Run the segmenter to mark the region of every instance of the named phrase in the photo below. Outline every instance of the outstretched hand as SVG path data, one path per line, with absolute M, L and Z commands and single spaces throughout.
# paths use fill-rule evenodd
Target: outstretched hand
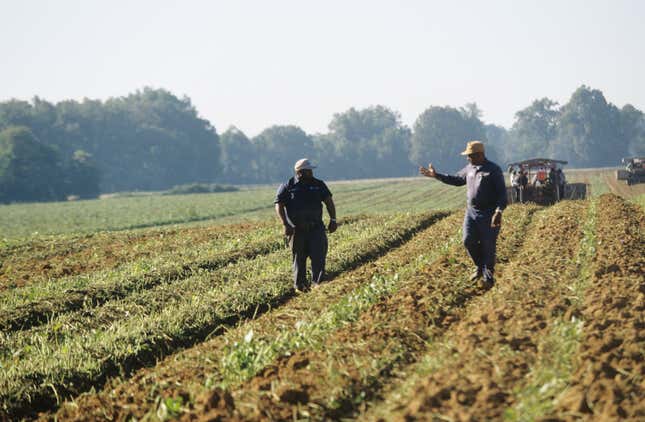
M 423 167 L 419 167 L 419 173 L 424 176 L 433 178 L 436 177 L 436 172 L 434 168 L 431 163 L 430 163 L 427 168 Z

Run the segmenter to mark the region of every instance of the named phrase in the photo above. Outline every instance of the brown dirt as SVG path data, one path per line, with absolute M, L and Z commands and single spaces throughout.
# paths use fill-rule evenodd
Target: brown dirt
M 577 251 L 581 235 L 580 224 L 584 211 L 584 204 L 566 202 L 553 207 L 528 235 L 522 248 L 512 262 L 505 268 L 498 285 L 491 293 L 474 301 L 463 319 L 454 324 L 439 342 L 453 345 L 451 359 L 416 385 L 412 396 L 403 401 L 402 406 L 391 415 L 392 420 L 423 420 L 434 419 L 467 420 L 500 420 L 505 408 L 513 404 L 513 390 L 528 372 L 535 357 L 540 336 L 545 334 L 553 317 L 565 313 L 568 307 L 566 283 L 561 282 L 566 276 L 575 276 L 575 266 L 572 261 Z
M 14 252 L 9 251 L 0 258 L 0 291 L 7 289 L 95 271 L 112 269 L 135 260 L 173 251 L 178 248 L 202 243 L 235 233 L 248 233 L 268 223 L 237 223 L 237 224 L 171 229 L 110 233 L 102 233 L 86 236 L 53 238 L 45 241 L 34 241 L 17 248 Z
M 570 386 L 560 398 L 556 411 L 549 419 L 575 420 L 592 418 L 598 420 L 645 420 L 645 312 L 645 215 L 637 206 L 631 205 L 613 195 L 603 195 L 600 199 L 598 212 L 597 235 L 598 248 L 593 268 L 593 276 L 585 297 L 582 316 L 585 323 L 583 340 L 576 358 L 577 368 L 571 379 Z
M 222 335 L 166 358 L 154 367 L 141 369 L 128 380 L 112 379 L 98 392 L 84 394 L 76 398 L 73 404 L 63 405 L 56 414 L 42 414 L 41 419 L 51 420 L 55 417 L 59 420 L 110 420 L 125 421 L 133 417 L 142 418 L 149 412 L 155 413 L 158 397 L 194 397 L 210 390 L 204 386 L 207 378 L 216 384 L 221 378 L 218 370 L 222 352 L 227 344 L 240 340 L 251 328 L 256 334 L 256 338 L 271 338 L 286 330 L 293 330 L 296 321 L 307 320 L 325 311 L 328 306 L 361 284 L 372 279 L 373 274 L 390 274 L 395 271 L 399 262 L 414 259 L 420 254 L 428 251 L 428 240 L 435 238 L 445 240 L 459 226 L 460 216 L 453 215 L 431 226 L 406 243 L 378 259 L 368 262 L 356 269 L 340 275 L 331 282 L 304 295 L 298 295 L 279 308 L 246 322 Z M 208 417 L 214 420 L 227 412 L 227 393 L 214 393 L 201 404 Z M 292 393 L 284 391 L 285 397 L 292 397 Z
M 412 362 L 424 348 L 429 336 L 442 332 L 455 321 L 464 303 L 483 292 L 466 281 L 473 264 L 459 246 L 456 251 L 425 268 L 404 283 L 397 293 L 374 306 L 354 323 L 338 331 L 325 341 L 321 351 L 305 350 L 283 357 L 234 392 L 235 410 L 229 413 L 229 418 L 245 420 L 285 420 L 293 418 L 335 419 L 351 416 L 361 407 L 356 403 L 368 399 L 376 393 L 382 384 L 398 366 Z M 500 252 L 503 256 L 516 247 L 521 237 L 502 237 Z M 198 418 L 201 411 L 197 406 L 197 410 L 186 419 Z M 525 213 L 524 223 L 529 218 Z M 207 402 L 209 398 L 200 398 Z

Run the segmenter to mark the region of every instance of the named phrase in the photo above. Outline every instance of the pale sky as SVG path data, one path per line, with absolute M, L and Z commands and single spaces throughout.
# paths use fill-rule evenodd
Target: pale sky
M 545 96 L 564 104 L 579 85 L 585 84 L 603 91 L 608 100 L 620 107 L 628 102 L 645 111 L 645 0 L 466 1 L 238 0 L 221 1 L 111 0 L 0 0 L 0 102 L 11 98 L 30 99 L 35 95 L 51 101 L 122 96 L 148 85 L 191 97 L 201 116 L 210 120 L 220 133 L 233 124 L 252 137 L 272 124 L 297 124 L 309 133 L 324 132 L 334 113 L 381 104 L 400 112 L 405 123 L 411 126 L 418 115 L 431 105 L 459 106 L 475 101 L 484 112 L 483 121 L 510 127 L 516 111 Z

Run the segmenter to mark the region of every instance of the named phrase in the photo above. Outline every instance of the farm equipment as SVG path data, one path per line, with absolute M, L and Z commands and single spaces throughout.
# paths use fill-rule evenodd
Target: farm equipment
M 620 169 L 616 171 L 616 180 L 626 180 L 627 185 L 631 185 L 645 182 L 645 157 L 632 157 L 630 158 L 623 158 L 621 163 L 625 164 L 625 169 Z
M 539 158 L 535 158 L 508 164 L 508 170 L 511 177 L 511 185 L 507 190 L 509 203 L 520 202 L 533 202 L 542 205 L 549 205 L 564 199 L 580 199 L 586 197 L 586 185 L 582 183 L 568 184 L 562 168 L 568 161 Z

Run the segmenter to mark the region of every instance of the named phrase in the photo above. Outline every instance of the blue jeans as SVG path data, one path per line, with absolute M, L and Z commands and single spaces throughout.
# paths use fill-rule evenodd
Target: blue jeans
M 468 207 L 466 211 L 463 226 L 463 243 L 469 255 L 477 267 L 482 273 L 485 280 L 489 281 L 493 281 L 496 253 L 496 242 L 499 232 L 499 228 L 491 228 L 491 221 L 494 213 L 494 209 L 480 210 Z

